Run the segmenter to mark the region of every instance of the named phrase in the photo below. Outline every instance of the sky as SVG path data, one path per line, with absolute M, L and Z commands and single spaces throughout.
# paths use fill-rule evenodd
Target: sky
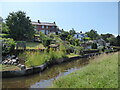
M 85 32 L 89 31 L 92 29 L 96 30 L 99 34 L 103 34 L 110 33 L 116 35 L 118 34 L 118 3 L 116 2 L 1 2 L 0 7 L 2 10 L 0 12 L 3 19 L 4 17 L 4 19 L 8 16 L 10 12 L 16 12 L 20 10 L 26 12 L 26 15 L 29 16 L 32 21 L 36 21 L 39 20 L 42 22 L 53 22 L 55 21 L 59 28 L 64 30 L 67 31 L 71 30 L 73 27 L 76 31 L 77 32 L 81 32 L 79 31 Z

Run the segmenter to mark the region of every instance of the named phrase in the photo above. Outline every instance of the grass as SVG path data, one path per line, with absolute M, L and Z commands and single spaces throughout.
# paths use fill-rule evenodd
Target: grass
M 0 64 L 0 71 L 11 71 L 16 70 L 20 70 L 20 68 L 14 65 L 4 65 Z
M 35 42 L 26 42 L 26 49 L 35 49 L 44 48 L 44 47 L 41 43 Z
M 113 53 L 115 54 L 103 55 L 98 57 L 93 60 L 90 61 L 90 64 L 89 64 L 85 67 L 80 70 L 78 70 L 66 76 L 61 77 L 54 81 L 52 87 L 53 88 L 118 88 L 118 53 Z
M 61 51 L 53 51 L 51 49 L 49 53 L 45 51 L 46 52 L 40 52 L 42 53 L 38 52 L 27 52 L 23 55 L 26 55 L 26 60 L 25 65 L 28 67 L 38 66 L 45 63 L 46 62 L 59 59 L 67 56 Z
M 73 53 L 71 53 L 67 55 L 69 58 L 77 56 L 81 56 Z

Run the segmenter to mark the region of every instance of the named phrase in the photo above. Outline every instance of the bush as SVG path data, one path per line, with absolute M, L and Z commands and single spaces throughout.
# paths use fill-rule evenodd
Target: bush
M 3 38 L 10 38 L 10 34 L 0 34 L 0 37 Z
M 92 49 L 97 49 L 97 44 L 95 43 L 92 44 Z
M 52 40 L 50 38 L 46 37 L 42 42 L 42 43 L 45 47 L 50 45 Z
M 74 46 L 74 53 L 77 54 L 82 54 L 83 52 L 83 47 L 78 46 Z
M 45 35 L 44 33 L 40 32 L 40 38 L 42 42 L 42 43 L 45 47 L 50 45 L 50 44 L 52 40 L 52 39 Z
M 2 54 L 6 54 L 12 52 L 14 50 L 15 46 L 15 41 L 13 39 L 7 38 L 2 38 Z

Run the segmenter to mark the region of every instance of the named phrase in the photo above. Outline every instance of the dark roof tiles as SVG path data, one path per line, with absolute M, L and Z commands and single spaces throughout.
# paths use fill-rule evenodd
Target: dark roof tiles
M 43 22 L 37 23 L 39 22 L 32 22 L 33 25 L 41 25 L 52 26 L 56 26 L 56 24 L 54 23 Z

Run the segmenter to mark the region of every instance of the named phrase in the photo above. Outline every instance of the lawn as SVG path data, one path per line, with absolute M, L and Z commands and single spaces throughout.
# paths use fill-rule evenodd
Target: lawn
M 81 69 L 74 72 L 66 76 L 61 77 L 54 81 L 52 86 L 50 87 L 55 88 L 118 88 L 118 53 L 113 53 L 115 54 L 103 55 L 98 57 L 93 60 L 90 61 L 90 64 L 89 64 Z
M 26 42 L 26 49 L 35 49 L 44 48 L 44 47 L 41 43 L 35 42 Z
M 0 64 L 0 71 L 9 71 L 16 70 L 20 70 L 20 68 L 16 66 L 12 65 L 4 65 Z

